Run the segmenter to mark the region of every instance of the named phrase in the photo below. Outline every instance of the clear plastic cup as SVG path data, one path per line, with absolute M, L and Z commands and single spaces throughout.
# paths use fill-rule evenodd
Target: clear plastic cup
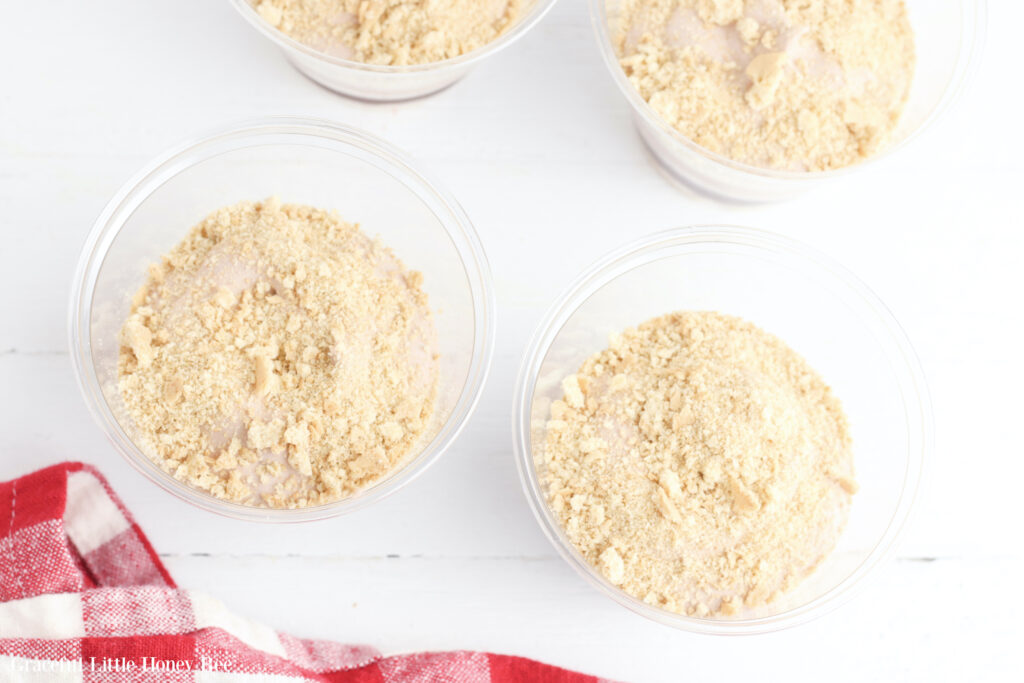
M 527 348 L 514 395 L 513 426 L 516 457 L 525 493 L 541 527 L 564 559 L 601 592 L 647 618 L 685 630 L 715 634 L 740 634 L 773 631 L 805 622 L 839 605 L 892 550 L 913 503 L 924 465 L 932 450 L 932 419 L 927 387 L 915 352 L 893 316 L 867 287 L 837 263 L 785 237 L 746 228 L 710 226 L 679 229 L 655 234 L 616 250 L 585 271 L 553 305 Z M 538 475 L 550 403 L 562 395 L 560 380 L 576 371 L 587 357 L 607 347 L 609 336 L 656 316 L 678 310 L 711 310 L 739 316 L 780 337 L 807 360 L 834 390 L 850 420 L 859 492 L 854 497 L 847 526 L 831 555 L 795 589 L 772 604 L 727 618 L 688 617 L 651 606 L 616 587 L 577 552 L 548 506 Z
M 488 370 L 494 343 L 494 294 L 489 266 L 474 227 L 453 197 L 414 168 L 399 150 L 367 134 L 325 121 L 273 116 L 232 126 L 174 149 L 147 166 L 118 192 L 97 220 L 85 244 L 74 279 L 70 307 L 70 346 L 76 376 L 90 411 L 117 450 L 139 471 L 168 491 L 200 507 L 230 516 L 259 521 L 300 521 L 325 518 L 367 506 L 407 484 L 434 462 L 452 443 L 476 406 Z M 437 329 L 440 358 L 439 391 L 432 419 L 404 466 L 356 495 L 322 506 L 291 510 L 267 509 L 225 502 L 173 478 L 141 450 L 133 436 L 135 430 L 117 387 L 118 333 L 130 310 L 130 297 L 146 281 L 146 268 L 184 238 L 190 229 L 212 210 L 244 200 L 260 200 L 276 194 L 284 201 L 338 210 L 345 219 L 359 223 L 368 236 L 379 236 L 409 268 L 421 271 Z
M 960 93 L 970 72 L 977 63 L 983 42 L 986 12 L 986 0 L 906 0 L 916 43 L 917 63 L 909 99 L 898 126 L 885 148 L 866 162 L 831 171 L 797 172 L 761 168 L 737 162 L 701 147 L 668 124 L 653 110 L 630 83 L 620 65 L 611 40 L 609 21 L 621 5 L 621 0 L 589 0 L 600 51 L 616 83 L 634 110 L 634 121 L 642 138 L 653 155 L 670 177 L 686 186 L 725 200 L 744 202 L 770 202 L 793 198 L 824 182 L 862 168 L 902 147 L 937 118 Z
M 535 25 L 554 5 L 555 0 L 534 0 L 523 12 L 515 24 L 495 40 L 478 49 L 455 58 L 424 64 L 401 66 L 372 65 L 330 56 L 291 38 L 262 19 L 247 0 L 229 0 L 246 20 L 281 49 L 287 59 L 301 72 L 314 81 L 331 90 L 347 96 L 374 101 L 397 101 L 421 97 L 441 90 L 453 84 L 464 76 L 479 62 L 509 46 Z

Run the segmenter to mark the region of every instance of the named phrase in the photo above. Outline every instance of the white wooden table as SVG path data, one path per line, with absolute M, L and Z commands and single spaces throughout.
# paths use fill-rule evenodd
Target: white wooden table
M 778 206 L 739 208 L 680 193 L 661 177 L 630 125 L 629 112 L 599 59 L 582 1 L 564 0 L 529 36 L 444 93 L 408 104 L 372 105 L 335 97 L 299 75 L 222 0 L 5 2 L 0 37 L 0 480 L 64 459 L 80 459 L 99 466 L 128 504 L 181 584 L 214 594 L 240 613 L 302 636 L 371 643 L 387 653 L 425 649 L 479 648 L 528 656 L 627 680 L 1003 680 L 1020 673 L 1022 468 L 1022 278 L 1024 168 L 1019 87 L 1021 5 L 994 0 L 984 63 L 965 99 L 941 122 L 897 156 L 801 200 Z M 411 153 L 460 199 L 481 234 L 495 274 L 500 314 L 496 357 L 482 403 L 457 445 L 421 479 L 376 507 L 334 521 L 270 528 L 213 517 L 163 493 L 126 466 L 88 417 L 72 376 L 66 345 L 67 289 L 80 244 L 102 206 L 131 173 L 164 148 L 213 125 L 270 112 L 332 118 L 374 132 Z M 853 601 L 810 625 L 768 636 L 733 638 L 696 637 L 646 622 L 595 592 L 553 553 L 527 508 L 515 471 L 510 435 L 511 390 L 523 346 L 545 308 L 580 270 L 613 246 L 655 229 L 719 220 L 785 232 L 839 259 L 865 280 L 890 305 L 916 345 L 931 381 L 937 425 L 937 447 L 926 491 L 896 559 L 883 566 Z

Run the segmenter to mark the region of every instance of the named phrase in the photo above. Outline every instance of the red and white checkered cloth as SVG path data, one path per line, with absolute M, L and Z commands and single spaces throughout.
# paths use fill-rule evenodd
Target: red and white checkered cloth
M 294 638 L 230 613 L 216 600 L 177 587 L 141 530 L 97 470 L 80 463 L 63 463 L 0 485 L 0 682 L 189 683 L 400 682 L 502 683 L 511 681 L 596 682 L 595 678 L 518 657 L 463 651 L 382 657 L 374 648 Z

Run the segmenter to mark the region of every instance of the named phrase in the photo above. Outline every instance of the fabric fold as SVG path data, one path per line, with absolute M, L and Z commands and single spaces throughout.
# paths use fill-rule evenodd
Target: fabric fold
M 518 657 L 467 651 L 421 653 L 384 657 L 373 647 L 295 638 L 230 612 L 220 601 L 200 593 L 178 588 L 141 529 L 97 469 L 83 463 L 67 462 L 0 484 L 0 680 L 18 682 L 43 681 L 97 683 L 129 681 L 239 683 L 308 681 L 318 683 L 410 682 L 499 683 L 518 681 L 551 681 L 555 683 L 588 683 L 599 679 Z

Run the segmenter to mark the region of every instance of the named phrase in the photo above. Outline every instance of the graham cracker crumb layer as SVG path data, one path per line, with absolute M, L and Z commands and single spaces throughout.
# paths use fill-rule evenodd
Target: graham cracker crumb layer
M 528 3 L 523 0 L 251 0 L 251 4 L 265 21 L 292 38 L 328 55 L 370 64 L 398 66 L 436 62 L 461 56 L 492 42 L 516 23 Z
M 139 445 L 151 458 L 178 479 L 225 500 L 255 506 L 294 508 L 324 504 L 344 498 L 380 480 L 402 466 L 431 422 L 438 381 L 436 333 L 420 273 L 407 269 L 390 250 L 332 212 L 283 203 L 273 198 L 260 203 L 243 202 L 212 212 L 150 270 L 146 284 L 134 295 L 130 314 L 121 331 L 118 384 Z
M 840 168 L 864 160 L 882 148 L 897 125 L 910 92 L 915 63 L 914 39 L 903 0 L 608 0 L 612 43 L 628 80 L 661 118 L 687 137 L 708 150 L 748 165 L 794 171 L 818 171 Z
M 738 318 L 707 312 L 680 312 L 653 319 L 613 337 L 609 347 L 585 360 L 578 372 L 563 379 L 563 398 L 553 401 L 542 444 L 534 456 L 548 504 L 569 539 L 582 556 L 616 586 L 653 606 L 692 616 L 726 616 L 773 601 L 798 584 L 831 552 L 846 522 L 855 484 L 851 441 L 842 406 L 822 379 L 802 358 L 775 337 Z

